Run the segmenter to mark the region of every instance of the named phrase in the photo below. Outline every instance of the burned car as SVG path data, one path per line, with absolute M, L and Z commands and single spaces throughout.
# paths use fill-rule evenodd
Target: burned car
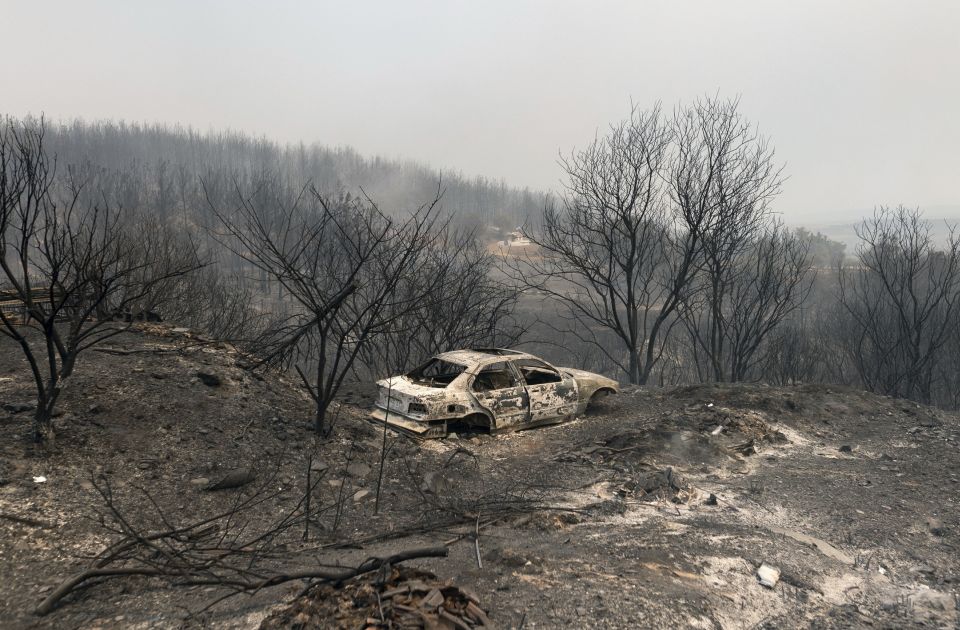
M 479 431 L 493 433 L 508 432 L 572 419 L 605 396 L 619 391 L 618 382 L 603 376 L 576 369 L 558 368 L 530 354 L 506 349 L 471 349 L 442 353 L 406 374 L 378 381 L 378 398 L 370 417 L 398 430 L 424 438 L 444 437 L 450 432 Z

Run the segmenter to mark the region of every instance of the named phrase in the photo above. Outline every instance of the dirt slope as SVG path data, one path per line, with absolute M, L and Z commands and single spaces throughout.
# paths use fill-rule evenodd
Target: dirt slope
M 701 386 L 666 390 L 629 389 L 598 413 L 567 424 L 494 438 L 481 436 L 421 444 L 390 435 L 380 511 L 373 510 L 381 433 L 363 419 L 369 395 L 363 387 L 346 393 L 333 438 L 320 442 L 306 429 L 311 407 L 291 381 L 249 374 L 232 350 L 159 326 L 120 336 L 108 352 L 89 353 L 65 394 L 55 449 L 37 454 L 26 444 L 30 412 L 14 411 L 31 400 L 30 384 L 16 349 L 3 339 L 0 346 L 0 427 L 0 514 L 33 521 L 0 519 L 0 616 L 4 627 L 257 627 L 269 612 L 282 609 L 303 586 L 298 583 L 231 600 L 202 614 L 195 614 L 220 593 L 209 587 L 174 587 L 154 578 L 114 579 L 84 589 L 43 618 L 31 614 L 38 601 L 112 539 L 95 520 L 100 503 L 89 479 L 108 478 L 120 502 L 146 524 L 157 520 L 140 487 L 173 519 L 192 519 L 228 506 L 251 487 L 209 493 L 201 489 L 238 465 L 250 467 L 279 488 L 275 499 L 251 516 L 250 528 L 263 526 L 302 497 L 307 458 L 312 455 L 326 477 L 314 500 L 342 509 L 324 512 L 307 543 L 291 535 L 283 566 L 355 561 L 404 548 L 450 541 L 450 558 L 411 563 L 475 592 L 494 623 L 504 628 L 605 627 L 956 627 L 960 571 L 960 452 L 960 423 L 955 415 L 851 390 L 822 387 Z M 759 585 L 755 574 L 762 562 L 781 571 L 773 589 Z M 364 543 L 353 549 L 330 549 L 327 544 L 347 540 Z M 476 521 L 482 523 L 478 545 L 473 542 Z

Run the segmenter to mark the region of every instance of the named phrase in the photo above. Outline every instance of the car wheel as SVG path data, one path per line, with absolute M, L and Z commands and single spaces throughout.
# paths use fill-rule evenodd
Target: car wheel
M 593 414 L 601 412 L 606 407 L 605 403 L 608 397 L 612 393 L 608 390 L 602 389 L 594 393 L 589 400 L 586 409 L 588 414 Z
M 467 435 L 478 434 L 490 434 L 490 420 L 484 414 L 473 414 L 462 419 L 448 422 L 448 432 Z

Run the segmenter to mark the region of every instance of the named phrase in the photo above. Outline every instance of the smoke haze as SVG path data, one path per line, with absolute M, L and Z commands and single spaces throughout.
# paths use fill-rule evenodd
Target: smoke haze
M 409 158 L 435 166 L 543 190 L 558 189 L 557 154 L 585 144 L 628 113 L 631 100 L 644 107 L 661 100 L 668 108 L 704 95 L 740 96 L 742 113 L 772 139 L 790 177 L 776 206 L 790 223 L 823 224 L 853 222 L 879 203 L 928 207 L 928 216 L 960 215 L 960 197 L 957 192 L 960 95 L 960 4 L 948 0 L 913 3 L 867 0 L 842 2 L 367 2 L 363 3 L 235 2 L 3 2 L 2 13 L 7 27 L 0 43 L 0 110 L 14 116 L 45 113 L 53 121 L 76 118 L 178 123 L 201 129 L 235 129 L 280 140 L 352 147 L 366 155 Z

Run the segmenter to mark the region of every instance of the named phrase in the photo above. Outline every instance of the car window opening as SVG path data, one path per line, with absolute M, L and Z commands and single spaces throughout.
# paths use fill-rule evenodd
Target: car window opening
M 406 376 L 417 384 L 432 387 L 441 388 L 445 388 L 465 370 L 466 366 L 442 360 L 438 358 L 434 358 L 423 365 L 409 372 Z
M 538 361 L 528 359 L 515 362 L 528 386 L 545 384 L 561 382 L 563 377 L 555 370 L 547 365 Z
M 519 382 L 513 371 L 505 362 L 501 362 L 488 365 L 482 369 L 475 379 L 473 385 L 473 391 L 492 391 L 511 388 L 518 386 Z

